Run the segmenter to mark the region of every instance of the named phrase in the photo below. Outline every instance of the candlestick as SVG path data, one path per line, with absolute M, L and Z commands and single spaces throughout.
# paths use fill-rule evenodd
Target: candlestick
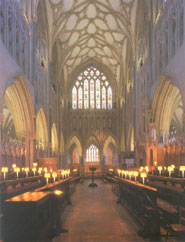
M 44 176 L 46 178 L 46 182 L 48 185 L 49 181 L 50 176 L 51 177 L 50 173 L 45 173 Z
M 36 167 L 35 167 L 31 170 L 34 172 L 34 176 L 35 176 L 37 168 L 36 170 Z
M 25 168 L 26 176 L 28 177 L 29 168 L 27 167 Z
M 4 179 L 5 181 L 6 177 L 6 173 L 8 172 L 8 167 L 2 167 L 1 171 L 2 171 Z
M 180 171 L 182 172 L 182 176 L 184 179 L 184 176 L 185 166 L 180 166 Z
M 145 179 L 147 176 L 148 175 L 144 172 L 142 172 L 141 175 L 142 181 L 143 179 L 143 184 L 145 184 Z
M 163 168 L 161 167 L 163 166 L 158 166 L 159 174 L 160 176 L 161 174 L 161 172 Z

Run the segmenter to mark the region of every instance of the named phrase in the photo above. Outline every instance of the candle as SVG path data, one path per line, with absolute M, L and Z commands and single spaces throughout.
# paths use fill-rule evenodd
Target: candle
M 134 173 L 135 181 L 136 181 L 138 176 L 138 172 L 136 170 Z
M 17 178 L 19 178 L 20 167 L 19 169 L 19 167 L 15 167 L 14 170 L 17 174 Z
M 35 176 L 37 168 L 36 170 L 36 167 L 35 167 L 33 168 L 32 169 L 33 173 L 34 171 L 34 176 Z
M 142 181 L 143 179 L 143 184 L 145 184 L 145 178 L 147 177 L 147 173 L 146 172 L 142 172 L 141 175 Z
M 38 165 L 38 163 L 34 162 L 33 164 L 33 168 L 34 166 L 36 168 Z
M 42 167 L 39 167 L 38 172 L 41 176 L 42 171 Z
M 120 177 L 121 175 L 121 170 L 119 169 L 117 169 L 118 176 Z
M 125 179 L 127 179 L 128 171 L 125 171 L 124 175 L 125 173 Z
M 161 174 L 161 172 L 163 168 L 161 167 L 163 166 L 158 166 L 159 174 L 160 176 Z
M 185 166 L 180 166 L 180 171 L 182 172 L 182 176 L 184 179 L 184 176 Z
M 45 173 L 47 173 L 47 167 L 45 167 L 44 170 Z
M 44 176 L 46 178 L 46 182 L 48 185 L 49 181 L 50 176 L 51 177 L 50 173 L 45 173 Z
M 55 180 L 57 176 L 57 174 L 58 173 L 54 172 L 53 171 L 52 176 L 55 184 Z
M 169 177 L 170 175 L 171 177 L 171 172 L 175 169 L 171 166 L 168 166 Z
M 2 171 L 4 177 L 4 181 L 6 178 L 6 174 L 8 171 L 8 167 L 2 167 L 1 171 Z
M 28 176 L 29 168 L 27 167 L 24 169 L 26 173 L 27 178 Z
M 149 170 L 149 167 L 147 166 L 145 166 L 145 170 L 148 174 Z

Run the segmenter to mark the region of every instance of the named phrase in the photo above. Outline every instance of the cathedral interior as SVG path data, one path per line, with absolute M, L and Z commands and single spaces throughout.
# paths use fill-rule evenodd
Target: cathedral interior
M 185 0 L 0 0 L 0 241 L 8 242 L 71 242 L 168 241 L 185 241 L 185 68 Z

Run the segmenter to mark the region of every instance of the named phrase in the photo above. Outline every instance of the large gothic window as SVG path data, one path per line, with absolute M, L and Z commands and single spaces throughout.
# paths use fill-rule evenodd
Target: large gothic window
M 95 145 L 91 144 L 89 148 L 87 149 L 86 154 L 86 162 L 99 162 L 100 160 L 99 155 L 99 151 L 97 147 Z
M 112 89 L 105 75 L 96 68 L 92 66 L 90 67 L 89 67 L 83 72 L 79 75 L 75 84 L 72 89 L 72 108 L 75 109 L 106 109 L 112 109 Z

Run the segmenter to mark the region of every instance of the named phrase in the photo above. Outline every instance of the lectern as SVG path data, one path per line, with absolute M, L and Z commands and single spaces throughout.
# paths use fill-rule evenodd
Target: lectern
M 91 187 L 95 187 L 99 186 L 95 183 L 94 182 L 94 171 L 96 171 L 96 167 L 91 167 L 89 168 L 92 173 L 92 183 L 91 183 L 87 186 Z

